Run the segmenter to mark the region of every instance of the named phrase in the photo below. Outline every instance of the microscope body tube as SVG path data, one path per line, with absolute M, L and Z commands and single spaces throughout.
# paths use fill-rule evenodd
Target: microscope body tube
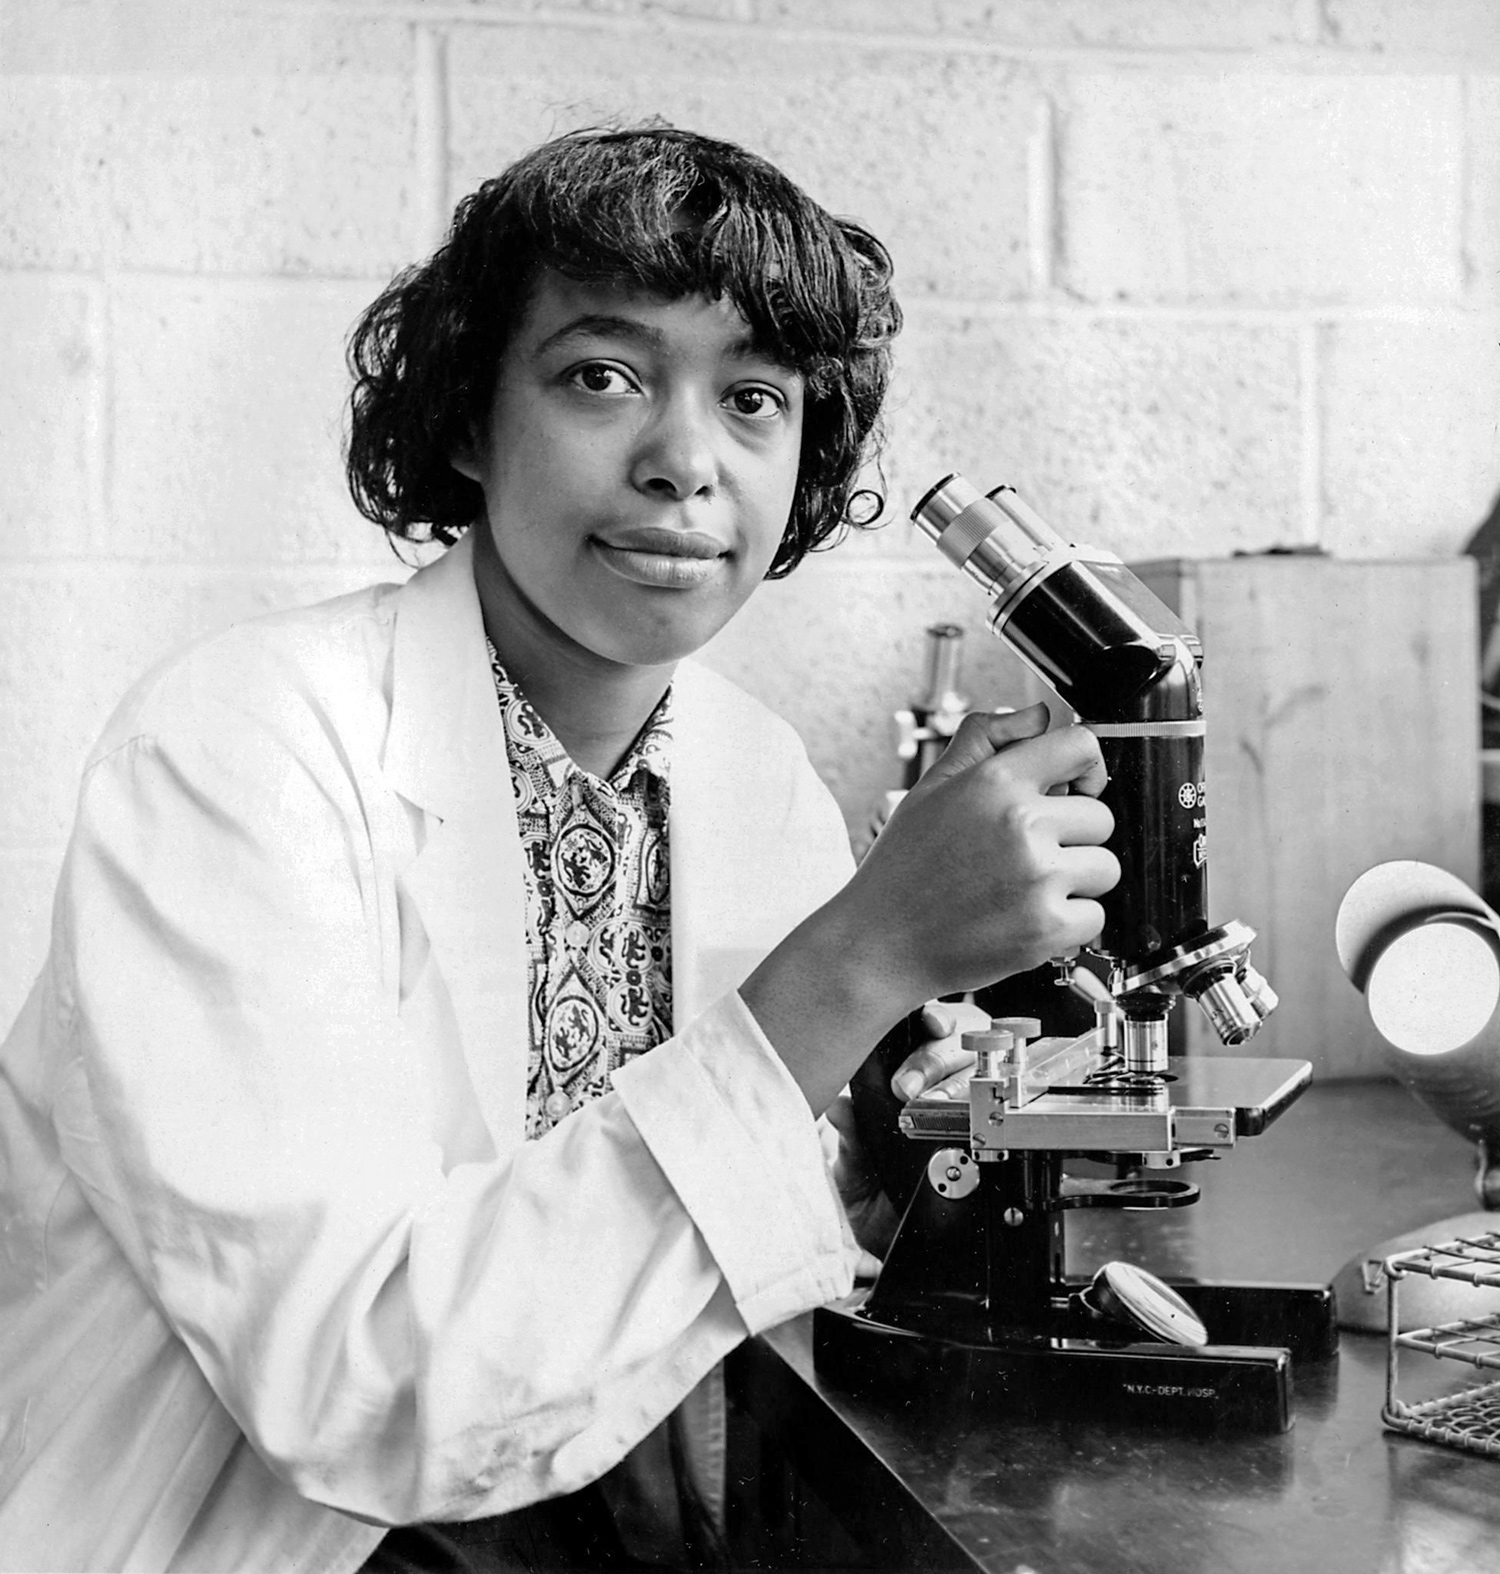
M 1097 736 L 1109 778 L 1101 798 L 1116 816 L 1117 830 L 1109 845 L 1121 861 L 1122 879 L 1104 901 L 1107 922 L 1097 949 L 1124 965 L 1196 937 L 1207 930 L 1207 879 L 1204 807 L 1204 727 L 1198 641 L 1166 610 L 1148 624 L 1135 606 L 1116 594 L 1118 565 L 1097 559 L 1068 562 L 1037 583 L 1014 607 L 1000 634 L 1042 675 Z M 1085 642 L 1079 631 L 1092 625 L 1096 638 Z
M 1117 822 L 1108 845 L 1121 861 L 1121 881 L 1103 900 L 1106 926 L 1093 949 L 1110 961 L 1113 993 L 1125 1020 L 1126 1059 L 1140 1069 L 1160 1069 L 1166 1059 L 1166 1019 L 1177 993 L 1198 998 L 1225 1043 L 1239 1043 L 1253 1034 L 1275 1003 L 1274 993 L 1247 963 L 1252 932 L 1238 922 L 1217 930 L 1208 923 L 1201 646 L 1193 634 L 1116 556 L 1067 542 L 1006 488 L 984 497 L 961 477 L 950 476 L 925 496 L 912 517 L 948 557 L 982 585 L 993 601 L 992 627 L 1058 694 L 1097 736 L 1110 778 L 1102 797 Z

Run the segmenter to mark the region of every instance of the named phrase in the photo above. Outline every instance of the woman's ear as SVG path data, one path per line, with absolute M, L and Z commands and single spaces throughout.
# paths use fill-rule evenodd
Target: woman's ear
M 452 468 L 461 475 L 479 484 L 483 485 L 484 467 L 470 440 L 449 453 L 449 461 Z
M 488 467 L 488 460 L 486 436 L 484 429 L 480 423 L 471 419 L 465 425 L 449 454 L 449 465 L 459 474 L 483 487 Z

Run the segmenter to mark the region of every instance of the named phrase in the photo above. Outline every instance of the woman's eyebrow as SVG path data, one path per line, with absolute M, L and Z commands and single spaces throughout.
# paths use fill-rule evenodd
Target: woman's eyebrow
M 659 349 L 665 345 L 665 335 L 658 329 L 633 319 L 607 314 L 586 314 L 570 320 L 550 334 L 537 345 L 535 353 L 540 354 L 574 339 L 595 338 L 614 338 L 637 342 L 648 348 Z
M 633 318 L 604 313 L 588 313 L 569 320 L 542 340 L 532 353 L 539 356 L 575 340 L 602 338 L 629 341 L 658 352 L 666 347 L 668 337 L 663 330 Z M 725 345 L 725 353 L 735 360 L 762 361 L 793 373 L 796 369 L 748 333 Z

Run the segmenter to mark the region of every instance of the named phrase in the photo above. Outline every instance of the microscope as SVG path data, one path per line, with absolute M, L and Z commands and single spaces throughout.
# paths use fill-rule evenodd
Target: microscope
M 1171 1054 L 1169 1021 L 1182 996 L 1204 1011 L 1223 1045 L 1244 1044 L 1277 1004 L 1274 992 L 1249 961 L 1255 932 L 1240 922 L 1208 922 L 1201 643 L 1115 555 L 1066 541 L 1007 487 L 985 496 L 953 474 L 924 496 L 912 516 L 923 532 L 992 598 L 992 627 L 1098 738 L 1110 779 L 1101 797 L 1116 817 L 1110 842 L 1123 870 L 1088 958 L 1057 958 L 1055 981 L 1087 1000 L 1091 1027 L 1044 1035 L 1041 1015 L 997 1015 L 988 1030 L 963 1036 L 977 1057 L 966 1099 L 923 1097 L 898 1109 L 899 1144 L 920 1156 L 902 1220 L 874 1288 L 814 1314 L 814 1361 L 824 1379 L 853 1392 L 903 1400 L 961 1396 L 984 1407 L 1025 1417 L 1083 1415 L 1184 1429 L 1279 1433 L 1291 1424 L 1292 1358 L 1326 1358 L 1337 1349 L 1332 1294 L 1328 1287 L 1166 1282 L 1130 1263 L 1108 1263 L 1087 1282 L 1067 1278 L 1065 1220 L 1080 1208 L 1172 1210 L 1195 1202 L 1199 1188 L 1180 1177 L 1184 1164 L 1230 1154 L 1239 1142 L 1262 1133 L 1310 1084 L 1306 1061 Z M 908 1023 L 883 1043 L 862 1074 L 866 1088 L 883 1083 L 912 1045 Z
M 960 689 L 964 629 L 953 623 L 936 623 L 927 629 L 927 677 L 922 693 L 909 706 L 894 712 L 897 756 L 902 765 L 902 781 L 897 795 L 911 788 L 940 757 L 969 710 L 969 699 Z

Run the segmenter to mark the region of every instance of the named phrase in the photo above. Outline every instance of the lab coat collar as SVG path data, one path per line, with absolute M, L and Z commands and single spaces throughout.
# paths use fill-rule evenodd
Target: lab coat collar
M 439 559 L 418 571 L 399 592 L 395 624 L 390 725 L 385 748 L 385 772 L 390 784 L 408 800 L 446 819 L 457 809 L 509 797 L 503 730 L 488 660 L 482 616 L 474 581 L 472 536 L 466 534 Z
M 524 1141 L 528 1034 L 524 891 L 522 855 L 499 708 L 488 661 L 482 617 L 473 577 L 471 537 L 465 536 L 439 559 L 419 571 L 397 594 L 389 723 L 384 762 L 388 784 L 430 817 L 419 854 L 401 879 L 419 914 L 451 1003 L 466 1069 L 492 1142 L 502 1157 Z

